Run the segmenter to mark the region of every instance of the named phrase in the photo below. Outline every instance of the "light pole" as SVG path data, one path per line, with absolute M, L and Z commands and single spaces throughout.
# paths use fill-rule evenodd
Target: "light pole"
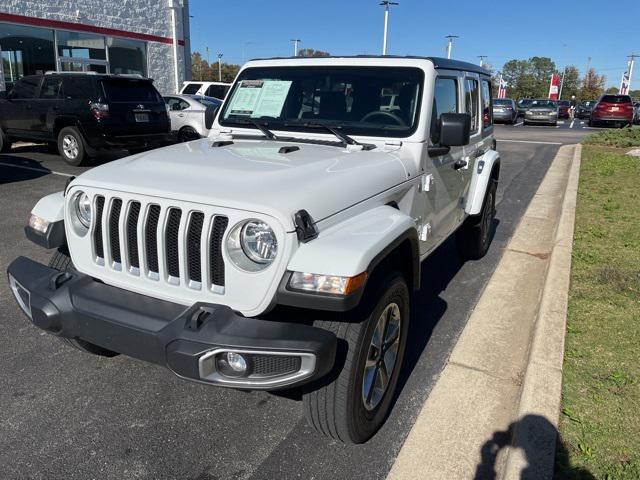
M 298 55 L 298 44 L 302 41 L 299 39 L 291 39 L 293 40 L 289 40 L 294 44 L 294 57 L 297 57 Z
M 447 54 L 447 58 L 450 59 L 451 59 L 452 49 L 453 43 L 453 39 L 458 38 L 460 37 L 456 35 L 447 35 L 449 36 L 444 37 L 448 39 Z
M 479 55 L 477 56 L 480 60 L 480 64 L 479 62 L 480 67 L 483 67 L 484 65 L 484 59 L 488 57 L 485 55 Z
M 558 100 L 561 100 L 562 98 L 562 94 L 564 81 L 566 73 L 567 66 L 565 66 L 563 72 L 561 79 L 561 81 L 558 96 Z
M 223 53 L 219 53 L 217 54 L 218 62 L 218 68 L 219 78 L 219 82 L 222 82 L 222 73 L 221 64 L 221 60 L 223 56 Z
M 384 25 L 383 42 L 382 55 L 387 55 L 388 31 L 389 6 L 396 6 L 400 3 L 384 0 L 378 5 L 384 6 Z

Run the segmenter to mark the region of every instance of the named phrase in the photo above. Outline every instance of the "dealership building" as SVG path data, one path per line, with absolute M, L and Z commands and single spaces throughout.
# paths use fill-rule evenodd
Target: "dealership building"
M 65 0 L 61 1 L 1 0 L 0 8 L 0 90 L 10 88 L 16 80 L 25 75 L 38 74 L 50 71 L 78 71 L 120 74 L 136 74 L 152 78 L 161 93 L 175 93 L 184 80 L 190 79 L 191 71 L 188 0 L 119 0 L 107 2 L 100 0 Z

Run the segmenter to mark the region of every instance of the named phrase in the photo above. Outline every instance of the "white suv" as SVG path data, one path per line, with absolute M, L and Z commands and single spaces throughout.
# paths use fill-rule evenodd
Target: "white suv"
M 44 247 L 59 249 L 48 267 L 20 256 L 9 267 L 9 281 L 19 304 L 35 325 L 87 352 L 104 355 L 123 354 L 164 365 L 182 378 L 224 387 L 271 390 L 296 388 L 303 394 L 306 416 L 317 431 L 346 442 L 364 442 L 378 430 L 390 410 L 403 359 L 411 315 L 411 297 L 420 290 L 421 262 L 451 234 L 456 233 L 460 250 L 468 259 L 484 256 L 491 240 L 500 162 L 493 135 L 489 72 L 472 64 L 436 58 L 398 57 L 337 57 L 259 60 L 246 63 L 213 124 L 209 137 L 136 155 L 94 168 L 71 181 L 63 192 L 47 196 L 33 208 L 26 236 Z M 389 94 L 394 96 L 398 109 L 384 109 Z

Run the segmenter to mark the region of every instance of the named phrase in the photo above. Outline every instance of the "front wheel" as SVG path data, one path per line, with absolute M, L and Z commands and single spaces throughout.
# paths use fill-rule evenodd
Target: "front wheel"
M 101 347 L 78 338 L 79 339 L 73 338 L 57 337 L 64 343 L 78 350 L 98 356 L 111 357 L 117 356 L 118 353 Z M 53 255 L 49 263 L 49 267 L 64 272 L 68 272 L 72 273 L 77 272 L 70 257 L 69 250 L 65 247 L 60 247 Z
M 195 129 L 188 126 L 181 129 L 178 134 L 178 138 L 179 142 L 187 142 L 201 138 L 201 137 Z
M 363 443 L 373 436 L 383 424 L 391 408 L 404 355 L 410 318 L 410 296 L 406 281 L 399 273 L 395 272 L 386 277 L 370 298 L 372 307 L 363 309 L 364 318 L 341 322 L 327 321 L 316 321 L 315 325 L 333 332 L 338 338 L 337 362 L 341 369 L 332 381 L 316 390 L 305 394 L 303 398 L 305 415 L 309 424 L 320 433 L 346 443 Z

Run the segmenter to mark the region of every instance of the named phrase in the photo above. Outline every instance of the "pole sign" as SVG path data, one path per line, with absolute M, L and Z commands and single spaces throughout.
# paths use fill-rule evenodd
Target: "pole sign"
M 622 76 L 621 83 L 619 90 L 619 94 L 622 95 L 628 95 L 629 89 L 629 71 L 625 71 Z
M 500 76 L 499 87 L 498 94 L 498 98 L 502 99 L 507 98 L 507 82 L 502 78 L 504 77 Z
M 558 100 L 559 96 L 559 92 L 560 76 L 556 74 L 552 74 L 551 79 L 549 93 L 548 98 L 552 100 Z

